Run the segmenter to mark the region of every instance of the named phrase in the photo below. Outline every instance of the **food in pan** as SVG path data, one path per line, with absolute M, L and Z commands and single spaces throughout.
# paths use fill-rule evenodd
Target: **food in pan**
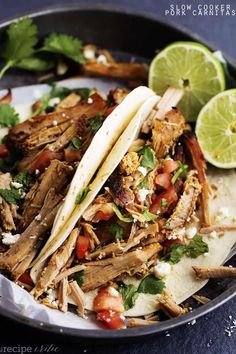
M 223 92 L 208 101 L 213 96 L 225 88 L 222 64 L 203 46 L 191 43 L 174 44 L 157 55 L 152 64 L 149 74 L 150 88 L 138 85 L 147 79 L 147 66 L 141 63 L 117 63 L 107 50 L 100 50 L 92 45 L 83 46 L 78 40 L 62 35 L 54 34 L 46 38 L 41 51 L 60 53 L 63 47 L 66 56 L 80 64 L 80 72 L 84 75 L 120 79 L 127 84 L 107 92 L 79 87 L 71 89 L 53 83 L 51 90 L 27 107 L 11 107 L 12 95 L 10 89 L 0 100 L 0 115 L 2 143 L 0 147 L 0 188 L 1 242 L 0 267 L 3 273 L 30 292 L 37 302 L 63 312 L 76 311 L 82 317 L 95 313 L 98 320 L 110 329 L 119 329 L 133 326 L 153 324 L 160 320 L 162 312 L 168 317 L 176 317 L 189 311 L 184 302 L 202 288 L 210 277 L 235 277 L 235 269 L 222 266 L 236 241 L 236 194 L 231 187 L 236 181 L 235 170 L 225 170 L 206 165 L 205 156 L 213 165 L 225 168 L 235 167 L 233 149 L 235 126 L 234 90 Z M 31 20 L 25 19 L 9 27 L 4 57 L 8 60 L 1 73 L 11 66 L 24 67 L 21 61 L 34 61 L 37 56 L 35 30 Z M 11 51 L 17 31 L 24 25 L 31 33 L 27 56 L 21 53 L 13 60 Z M 177 63 L 173 80 L 168 81 L 172 70 L 160 71 L 172 49 L 176 60 L 189 50 L 189 65 L 181 71 L 181 63 Z M 202 89 L 198 96 L 197 73 L 192 71 L 193 56 L 196 51 L 199 55 L 195 65 L 210 73 L 206 92 Z M 216 157 L 213 152 L 212 141 L 220 144 L 223 128 L 226 132 L 226 146 L 219 146 Z M 206 101 L 210 102 L 200 112 L 195 136 L 194 126 L 190 124 Z M 207 130 L 213 123 L 212 112 L 218 112 L 219 125 L 214 129 Z M 77 57 L 69 44 L 71 40 L 77 49 Z M 221 135 L 217 138 L 218 126 Z

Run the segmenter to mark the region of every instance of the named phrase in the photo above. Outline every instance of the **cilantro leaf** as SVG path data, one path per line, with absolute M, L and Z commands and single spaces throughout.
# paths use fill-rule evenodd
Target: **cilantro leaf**
M 22 196 L 19 189 L 13 188 L 9 189 L 0 189 L 0 195 L 7 203 L 12 204 L 16 204 L 16 205 L 21 201 L 22 197 Z
M 180 167 L 179 168 L 175 173 L 171 180 L 172 184 L 176 184 L 175 183 L 179 177 L 183 174 L 185 178 L 186 176 L 188 165 L 185 165 L 180 162 L 182 161 L 178 161 Z
M 147 189 L 148 185 L 147 186 L 148 180 L 148 176 L 149 175 L 145 176 L 142 182 L 140 182 L 139 187 L 142 188 Z
M 147 210 L 146 209 L 143 213 L 143 215 L 147 221 L 155 221 L 157 219 L 157 215 L 151 213 Z
M 138 293 L 136 287 L 132 284 L 128 284 L 128 285 L 122 282 L 119 283 L 119 288 L 118 290 L 120 294 L 121 294 L 123 299 L 124 307 L 126 311 L 133 307 L 138 296 Z
M 81 190 L 78 194 L 76 198 L 76 204 L 81 204 L 84 199 L 85 199 L 87 195 L 91 190 L 89 187 L 85 187 L 85 188 Z
M 69 147 L 73 150 L 78 150 L 80 149 L 82 145 L 82 141 L 80 137 L 74 137 L 71 141 Z
M 138 151 L 139 155 L 143 155 L 141 163 L 141 166 L 148 168 L 151 168 L 149 169 L 153 170 L 155 166 L 155 157 L 154 152 L 149 145 L 145 145 Z
M 89 124 L 91 129 L 93 133 L 94 134 L 98 133 L 97 132 L 101 127 L 103 123 L 102 120 L 102 112 L 101 114 L 92 119 L 89 120 Z
M 191 258 L 196 258 L 200 255 L 208 252 L 209 250 L 207 243 L 205 243 L 200 235 L 195 235 L 190 241 L 187 247 L 186 255 Z
M 89 88 L 82 88 L 84 87 L 81 88 L 73 89 L 74 92 L 80 96 L 82 100 L 86 99 L 91 95 L 91 91 L 93 91 Z
M 109 226 L 109 231 L 112 236 L 117 240 L 122 240 L 124 235 L 124 230 L 122 226 L 116 223 L 114 223 Z
M 44 45 L 42 49 L 44 51 L 61 54 L 81 64 L 85 64 L 85 58 L 83 54 L 82 46 L 82 42 L 78 39 L 72 36 L 63 34 L 52 33 L 51 35 L 45 38 Z
M 74 276 L 75 280 L 80 287 L 83 285 L 84 277 L 84 270 L 80 270 L 82 271 L 76 272 Z
M 166 250 L 164 248 L 164 255 L 162 258 L 162 260 L 167 261 L 173 264 L 175 264 L 179 262 L 184 254 L 186 253 L 186 245 L 184 244 L 172 243 L 170 247 L 170 249 L 168 253 L 165 253 L 165 252 Z
M 33 55 L 35 51 L 34 48 L 38 41 L 37 36 L 37 31 L 38 33 L 37 27 L 30 18 L 23 18 L 15 22 L 10 25 L 7 30 L 7 39 L 5 47 L 1 55 L 2 58 L 6 59 L 7 63 L 3 67 L 0 72 L 0 80 L 4 74 L 10 67 L 17 66 L 18 63 L 24 59 L 29 57 Z
M 163 293 L 162 292 L 165 287 L 165 283 L 161 280 L 157 278 L 153 275 L 148 275 L 142 280 L 138 288 L 138 292 L 140 293 L 157 294 Z
M 19 123 L 19 116 L 16 112 L 14 108 L 8 104 L 4 104 L 0 105 L 0 126 L 3 127 L 12 127 Z
M 165 210 L 165 209 L 167 205 L 167 199 L 163 198 L 161 200 L 161 210 Z
M 31 56 L 31 57 L 24 58 L 16 62 L 14 66 L 19 68 L 33 71 L 37 71 L 41 72 L 42 71 L 46 71 L 50 69 L 54 66 L 54 62 L 50 60 L 43 59 L 35 56 Z
M 132 222 L 134 220 L 132 219 L 134 218 L 130 217 L 123 216 L 121 212 L 116 204 L 113 204 L 113 210 L 118 218 L 122 221 L 128 223 Z
M 28 191 L 32 180 L 32 175 L 27 171 L 23 171 L 19 173 L 13 178 L 13 182 L 16 182 L 22 184 L 22 188 L 23 188 L 25 192 Z

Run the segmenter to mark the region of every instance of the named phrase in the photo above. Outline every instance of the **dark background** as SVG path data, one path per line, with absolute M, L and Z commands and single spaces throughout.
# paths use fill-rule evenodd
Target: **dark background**
M 54 352 L 55 346 L 59 347 L 61 353 L 84 353 L 89 354 L 96 353 L 101 354 L 150 353 L 161 353 L 202 354 L 208 353 L 227 354 L 236 353 L 236 327 L 234 332 L 229 338 L 225 330 L 232 322 L 229 317 L 236 318 L 235 310 L 236 306 L 236 299 L 234 298 L 226 304 L 222 306 L 210 314 L 200 319 L 193 325 L 187 325 L 165 334 L 161 337 L 143 338 L 137 342 L 123 343 L 102 343 L 80 342 L 74 339 L 68 337 L 51 335 L 44 332 L 31 329 L 22 325 L 18 325 L 0 316 L 0 353 L 4 352 L 3 345 L 15 346 L 19 345 L 32 346 L 32 351 L 38 346 L 37 352 Z M 196 17 L 192 16 L 165 16 L 165 10 L 169 8 L 169 4 L 229 4 L 232 8 L 236 9 L 236 0 L 213 0 L 209 1 L 193 0 L 121 0 L 117 1 L 111 0 L 98 1 L 94 0 L 81 1 L 65 0 L 0 0 L 0 21 L 9 17 L 18 16 L 30 11 L 52 5 L 56 5 L 64 3 L 115 3 L 154 13 L 164 17 L 168 20 L 182 24 L 211 42 L 220 49 L 224 50 L 227 54 L 236 59 L 236 16 L 205 16 L 207 17 L 200 16 Z M 18 353 L 21 353 L 18 346 Z

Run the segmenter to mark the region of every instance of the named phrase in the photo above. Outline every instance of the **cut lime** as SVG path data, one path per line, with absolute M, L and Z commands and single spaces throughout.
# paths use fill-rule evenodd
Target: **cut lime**
M 201 108 L 214 96 L 225 89 L 225 79 L 223 69 L 221 64 L 206 47 L 198 43 L 192 42 L 177 42 L 170 45 L 160 52 L 152 61 L 149 72 L 149 87 L 155 91 L 158 94 L 162 95 L 168 86 L 172 86 L 178 88 L 182 88 L 184 91 L 184 95 L 178 106 L 187 121 L 195 121 Z
M 207 161 L 217 167 L 224 168 L 236 168 L 236 89 L 231 89 L 219 94 L 210 100 L 207 104 L 201 111 L 198 117 L 196 127 L 196 132 L 200 146 Z

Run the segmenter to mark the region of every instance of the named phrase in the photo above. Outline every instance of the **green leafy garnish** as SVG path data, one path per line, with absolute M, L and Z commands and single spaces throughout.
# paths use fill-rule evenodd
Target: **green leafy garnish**
M 19 116 L 16 112 L 14 108 L 8 104 L 1 104 L 0 107 L 0 126 L 3 127 L 12 127 L 19 123 Z
M 24 59 L 31 57 L 35 53 L 34 46 L 38 43 L 37 34 L 38 31 L 36 26 L 30 18 L 23 18 L 13 23 L 7 28 L 7 41 L 4 49 L 0 56 L 5 59 L 6 59 L 6 63 L 4 67 L 0 70 L 0 80 L 4 73 L 11 67 L 15 67 L 19 65 Z
M 14 172 L 21 158 L 21 153 L 20 155 L 19 151 L 14 150 L 16 151 L 13 151 L 6 157 L 2 159 L 0 159 L 0 171 L 5 172 L 3 173 L 10 172 Z
M 198 235 L 196 235 L 190 240 L 189 244 L 181 244 L 175 243 L 171 244 L 171 245 L 168 251 L 164 248 L 164 253 L 162 259 L 162 260 L 167 261 L 173 264 L 174 264 L 178 263 L 181 259 L 184 254 L 188 257 L 192 258 L 196 258 L 202 254 L 206 253 L 210 250 L 209 249 L 208 245 L 202 240 L 202 236 Z
M 113 204 L 113 210 L 118 218 L 122 221 L 128 223 L 129 223 L 133 221 L 133 219 L 134 218 L 130 217 L 123 216 L 117 205 Z
M 161 280 L 157 278 L 153 275 L 148 275 L 142 280 L 138 288 L 138 292 L 141 293 L 154 294 L 158 294 L 162 293 L 162 292 L 165 287 L 165 283 Z
M 89 187 L 85 187 L 85 188 L 81 190 L 78 194 L 76 198 L 76 204 L 81 204 L 84 199 L 85 199 L 87 195 L 91 190 Z
M 165 209 L 167 205 L 167 199 L 163 198 L 161 200 L 161 210 L 165 210 Z
M 143 180 L 144 181 L 140 182 L 139 187 L 142 188 L 147 189 L 148 185 L 147 187 L 148 179 L 148 175 L 146 175 Z
M 76 137 L 72 139 L 69 146 L 72 150 L 78 150 L 80 149 L 82 145 L 82 141 L 80 137 Z
M 21 184 L 25 192 L 28 191 L 29 188 L 32 181 L 32 176 L 30 172 L 26 171 L 23 171 L 19 173 L 13 178 L 13 182 L 16 182 Z
M 22 201 L 26 193 L 29 189 L 32 178 L 31 174 L 29 172 L 23 171 L 18 174 L 13 178 L 13 182 L 21 184 L 19 188 L 12 187 L 11 189 L 0 189 L 0 195 L 4 200 L 10 204 L 21 204 Z
M 151 168 L 149 169 L 153 170 L 155 166 L 155 156 L 154 152 L 151 148 L 150 146 L 146 145 L 144 146 L 138 150 L 139 155 L 143 155 L 141 162 L 141 166 L 148 168 Z
M 19 68 L 32 71 L 39 71 L 39 72 L 43 71 L 47 71 L 53 67 L 54 66 L 54 62 L 51 60 L 41 58 L 38 56 L 33 56 L 20 60 L 14 65 Z
M 131 284 L 128 284 L 128 285 L 122 282 L 120 282 L 119 285 L 119 292 L 122 296 L 124 305 L 124 307 L 126 311 L 133 307 L 138 296 L 138 294 L 137 290 L 135 286 Z
M 151 213 L 147 210 L 146 209 L 143 213 L 143 215 L 147 221 L 155 221 L 157 219 L 157 215 Z
M 180 167 L 179 168 L 175 173 L 172 178 L 171 180 L 172 184 L 175 184 L 178 178 L 183 174 L 184 177 L 188 176 L 187 175 L 187 171 L 188 165 L 182 164 L 179 160 L 178 162 Z
M 103 123 L 103 118 L 102 120 L 103 114 L 102 112 L 99 114 L 94 118 L 89 120 L 89 124 L 91 129 L 93 133 L 94 134 L 98 133 L 97 132 L 101 127 Z
M 119 241 L 123 239 L 124 234 L 124 230 L 122 226 L 116 223 L 114 223 L 109 226 L 109 231 L 112 236 L 117 240 L 119 240 Z
M 80 271 L 75 273 L 74 278 L 77 283 L 80 287 L 83 285 L 84 277 L 84 270 L 82 270 Z
M 93 90 L 89 88 L 79 88 L 71 90 L 73 91 L 81 97 L 81 100 L 87 99 L 91 94 L 91 93 Z
M 200 255 L 208 252 L 209 250 L 207 243 L 205 243 L 200 235 L 195 235 L 190 241 L 187 247 L 186 255 L 191 258 L 196 258 Z
M 23 193 L 20 193 L 20 189 L 12 188 L 10 189 L 0 189 L 0 195 L 7 203 L 12 204 L 16 204 L 16 205 L 20 203 L 22 198 Z
M 51 35 L 46 38 L 45 39 L 44 44 L 42 50 L 45 51 L 54 53 L 61 54 L 73 60 L 78 63 L 83 64 L 86 62 L 85 58 L 83 54 L 82 46 L 82 42 L 78 39 L 72 36 L 63 34 L 52 33 Z

